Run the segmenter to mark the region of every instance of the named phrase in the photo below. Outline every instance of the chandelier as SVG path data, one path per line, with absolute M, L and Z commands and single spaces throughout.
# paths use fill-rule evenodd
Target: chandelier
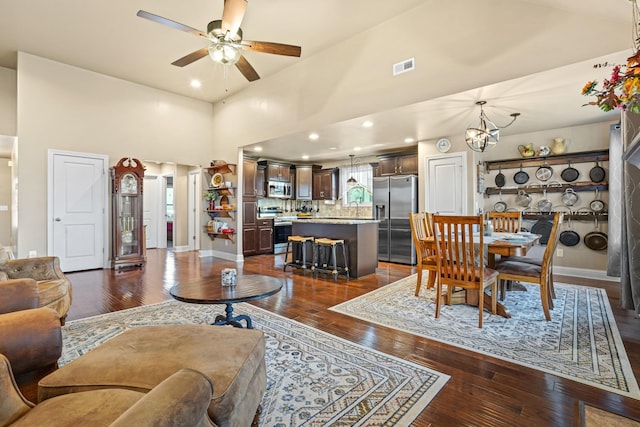
M 350 154 L 351 165 L 350 170 L 351 175 L 349 179 L 347 180 L 347 184 L 351 187 L 355 186 L 357 184 L 357 180 L 354 178 L 353 173 L 353 168 L 354 154 Z
M 475 104 L 480 106 L 479 124 L 476 126 L 473 125 L 466 129 L 465 136 L 465 140 L 469 148 L 478 152 L 484 152 L 487 148 L 495 146 L 499 139 L 499 133 L 500 129 L 506 128 L 515 122 L 520 113 L 511 113 L 512 120 L 507 125 L 500 127 L 491 121 L 489 119 L 483 109 L 483 107 L 486 103 L 486 101 L 479 101 Z

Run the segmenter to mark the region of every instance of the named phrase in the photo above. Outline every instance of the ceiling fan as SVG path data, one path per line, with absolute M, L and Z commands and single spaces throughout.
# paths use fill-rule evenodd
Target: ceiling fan
M 183 67 L 192 63 L 208 55 L 216 62 L 225 65 L 235 65 L 247 80 L 251 82 L 260 78 L 257 72 L 241 53 L 242 50 L 297 57 L 301 56 L 301 47 L 292 45 L 268 42 L 243 40 L 240 25 L 244 17 L 247 6 L 247 0 L 225 0 L 221 20 L 216 20 L 209 22 L 206 33 L 183 24 L 142 10 L 138 11 L 137 16 L 150 20 L 163 25 L 199 36 L 209 41 L 209 46 L 190 53 L 172 63 L 172 65 Z

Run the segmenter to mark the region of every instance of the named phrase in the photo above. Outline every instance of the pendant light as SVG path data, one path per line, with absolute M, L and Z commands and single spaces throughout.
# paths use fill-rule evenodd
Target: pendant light
M 466 129 L 465 136 L 465 140 L 469 148 L 478 152 L 483 152 L 488 148 L 495 146 L 499 139 L 499 133 L 500 129 L 506 128 L 515 122 L 520 113 L 514 113 L 510 115 L 512 118 L 511 122 L 504 126 L 500 127 L 488 119 L 482 107 L 486 104 L 486 101 L 479 101 L 475 104 L 480 106 L 480 110 L 479 124 L 476 126 L 470 126 Z
M 350 172 L 351 176 L 350 177 L 347 181 L 347 184 L 351 187 L 352 187 L 357 184 L 357 180 L 353 177 L 353 165 L 354 155 L 352 154 L 348 155 L 350 156 L 351 163 Z

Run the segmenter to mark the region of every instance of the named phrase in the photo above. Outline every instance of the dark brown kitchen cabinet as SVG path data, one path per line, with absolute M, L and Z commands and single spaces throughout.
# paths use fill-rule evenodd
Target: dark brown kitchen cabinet
M 257 235 L 258 233 L 258 254 L 267 254 L 273 252 L 273 219 L 259 219 L 258 222 Z
M 385 176 L 403 174 L 418 174 L 418 157 L 417 153 L 411 153 L 411 154 L 380 156 L 378 164 L 378 172 L 379 176 Z
M 258 164 L 256 160 L 248 158 L 243 158 L 243 185 L 242 192 L 243 198 L 249 197 L 253 198 L 257 197 L 257 178 Z
M 297 165 L 295 171 L 296 169 L 295 178 L 295 190 L 296 188 L 295 196 L 296 200 L 313 200 L 313 172 L 320 169 L 320 166 L 312 165 Z
M 313 200 L 336 200 L 338 197 L 339 188 L 338 187 L 338 168 L 331 169 L 324 169 L 313 172 L 313 187 L 312 192 L 313 196 Z
M 257 168 L 255 184 L 255 189 L 257 197 L 265 197 L 267 196 L 265 179 L 266 167 L 263 165 L 258 164 Z
M 266 162 L 266 181 L 290 182 L 290 171 L 291 165 L 271 162 Z
M 243 200 L 242 204 L 243 226 L 243 256 L 249 256 L 258 254 L 259 241 L 258 238 L 258 214 L 257 203 L 255 199 L 249 200 Z

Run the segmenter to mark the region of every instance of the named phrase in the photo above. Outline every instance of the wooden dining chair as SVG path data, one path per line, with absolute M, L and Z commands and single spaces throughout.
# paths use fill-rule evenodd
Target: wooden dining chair
M 436 247 L 436 255 L 438 270 L 435 318 L 439 317 L 443 286 L 447 285 L 446 304 L 451 305 L 451 295 L 456 287 L 460 287 L 478 292 L 478 301 L 479 313 L 478 328 L 482 327 L 484 303 L 484 291 L 486 287 L 491 287 L 491 312 L 496 314 L 497 302 L 497 284 L 498 274 L 495 270 L 485 267 L 484 263 L 476 264 L 476 259 L 484 260 L 485 249 L 483 237 L 484 229 L 482 216 L 461 216 L 433 215 Z M 474 242 L 474 228 L 479 231 L 477 236 L 478 242 Z
M 516 233 L 520 231 L 522 223 L 522 214 L 519 210 L 518 212 L 489 212 L 487 215 L 487 219 L 492 221 L 493 227 L 493 231 L 498 232 L 503 232 Z
M 545 251 L 541 262 L 523 257 L 511 257 L 505 260 L 498 262 L 495 268 L 498 272 L 501 283 L 506 280 L 510 280 L 537 284 L 540 288 L 540 293 L 542 305 L 545 317 L 547 321 L 551 321 L 550 309 L 553 309 L 553 299 L 555 296 L 555 292 L 553 284 L 553 256 L 555 252 L 559 238 L 559 225 L 562 214 L 556 211 L 553 218 L 553 223 Z
M 435 257 L 435 250 L 432 242 L 430 242 L 426 239 L 433 238 L 433 231 L 432 214 L 428 213 L 410 213 L 410 221 L 412 236 L 416 250 L 417 260 L 417 280 L 415 292 L 415 296 L 418 296 L 422 282 L 422 277 L 423 270 L 428 270 L 429 274 L 427 288 L 432 288 L 436 282 L 437 265 Z

